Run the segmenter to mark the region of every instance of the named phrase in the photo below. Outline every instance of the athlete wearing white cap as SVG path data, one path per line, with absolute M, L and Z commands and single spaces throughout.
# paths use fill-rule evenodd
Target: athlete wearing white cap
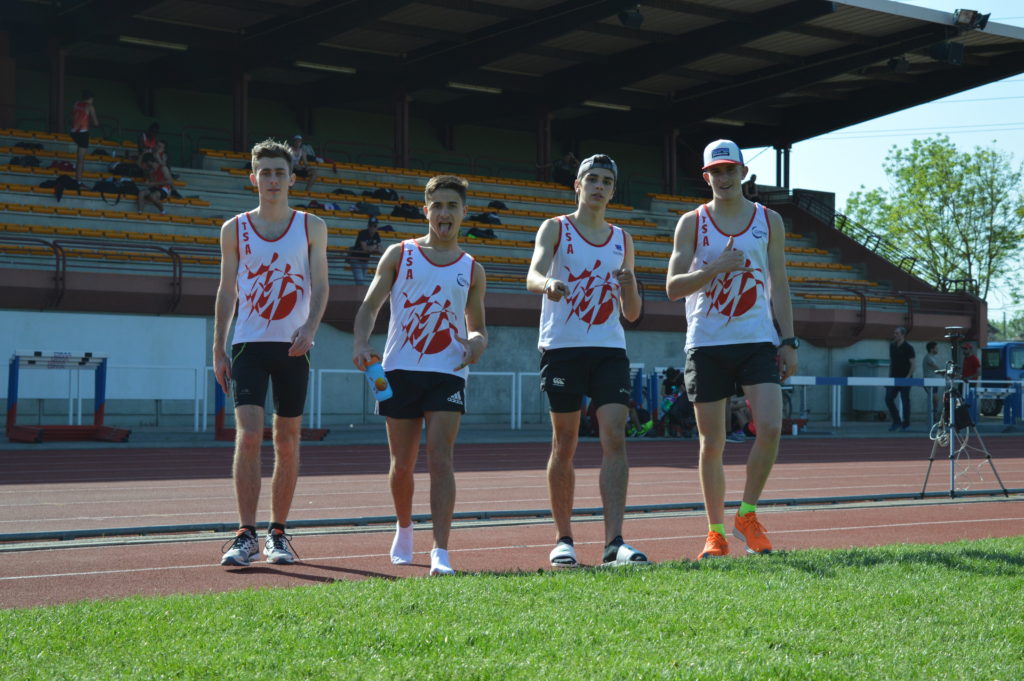
M 775 460 L 782 430 L 780 381 L 796 372 L 797 363 L 792 310 L 784 253 L 785 228 L 780 214 L 743 197 L 742 182 L 747 173 L 740 147 L 732 140 L 717 140 L 708 144 L 703 153 L 703 177 L 713 191 L 712 201 L 682 216 L 677 223 L 666 285 L 669 300 L 686 299 L 685 384 L 696 415 L 700 439 L 700 474 L 709 527 L 708 539 L 699 559 L 726 555 L 729 551 L 724 529 L 725 480 L 722 461 L 726 432 L 726 401 L 740 390 L 749 401 L 757 435 L 748 459 L 746 485 L 732 534 L 744 541 L 749 552 L 768 553 L 773 548 L 756 516 L 756 505 Z M 773 323 L 773 311 L 783 337 L 781 341 Z

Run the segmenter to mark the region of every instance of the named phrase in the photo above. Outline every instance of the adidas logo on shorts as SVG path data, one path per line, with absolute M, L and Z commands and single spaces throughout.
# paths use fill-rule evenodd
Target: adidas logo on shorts
M 447 402 L 462 406 L 463 404 L 463 400 L 462 396 L 460 392 L 456 392 L 447 398 Z

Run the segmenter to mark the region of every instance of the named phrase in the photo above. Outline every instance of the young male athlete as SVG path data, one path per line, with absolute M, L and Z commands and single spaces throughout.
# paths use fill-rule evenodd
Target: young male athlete
M 430 575 L 454 574 L 447 551 L 455 499 L 453 447 L 465 405 L 465 384 L 469 366 L 478 360 L 488 344 L 484 307 L 486 284 L 484 268 L 459 247 L 459 228 L 466 214 L 467 181 L 455 176 L 432 177 L 425 187 L 423 211 L 428 224 L 428 235 L 389 246 L 383 255 L 353 324 L 353 364 L 362 371 L 379 353 L 370 346 L 370 335 L 383 302 L 389 298 L 391 313 L 382 364 L 393 391 L 392 397 L 379 403 L 378 412 L 385 416 L 390 454 L 389 482 L 398 520 L 390 555 L 393 565 L 407 565 L 413 561 L 412 509 L 415 467 L 424 422 L 430 485 L 430 504 L 433 529 Z
M 268 562 L 288 564 L 295 561 L 285 527 L 298 475 L 300 430 L 309 373 L 309 352 L 327 303 L 326 224 L 318 217 L 288 208 L 288 191 L 295 181 L 288 147 L 271 139 L 253 146 L 251 182 L 258 188 L 259 207 L 228 220 L 221 229 L 221 277 L 216 301 L 213 358 L 216 379 L 225 393 L 234 395 L 237 432 L 233 472 L 240 528 L 220 564 L 245 567 L 259 554 L 255 520 L 261 483 L 260 453 L 264 428 L 264 407 L 268 384 L 272 384 L 274 405 L 273 434 L 275 461 L 272 483 L 271 520 L 263 551 Z M 238 310 L 230 356 L 225 343 L 237 301 Z
M 784 380 L 796 371 L 798 340 L 794 337 L 792 309 L 784 255 L 785 231 L 781 215 L 743 197 L 741 183 L 747 172 L 740 149 L 733 141 L 717 140 L 704 149 L 703 177 L 713 191 L 712 201 L 682 216 L 677 224 L 665 288 L 670 301 L 686 297 L 685 386 L 694 405 L 700 440 L 700 475 L 710 531 L 699 559 L 728 555 L 729 549 L 724 530 L 725 481 L 722 461 L 726 432 L 726 401 L 741 389 L 749 402 L 757 435 L 747 461 L 747 475 L 740 509 L 734 521 L 733 535 L 745 542 L 749 553 L 769 553 L 772 546 L 756 515 L 756 506 L 775 460 L 779 444 L 782 419 L 780 377 Z M 780 341 L 772 320 L 773 310 L 784 338 Z
M 616 188 L 617 164 L 607 155 L 594 155 L 581 162 L 574 185 L 578 203 L 575 213 L 545 220 L 539 229 L 527 278 L 527 290 L 543 294 L 539 340 L 541 359 L 541 388 L 548 396 L 553 433 L 552 448 L 547 471 L 550 497 L 557 541 L 548 558 L 553 567 L 575 567 L 577 563 L 571 525 L 575 480 L 573 458 L 577 446 L 583 396 L 589 396 L 596 408 L 603 454 L 600 487 L 604 511 L 605 543 L 602 564 L 632 564 L 649 562 L 644 554 L 623 542 L 622 531 L 629 471 L 624 434 L 631 388 L 624 333 L 619 313 L 632 322 L 640 316 L 642 304 L 634 274 L 634 249 L 630 234 L 605 220 L 605 212 Z

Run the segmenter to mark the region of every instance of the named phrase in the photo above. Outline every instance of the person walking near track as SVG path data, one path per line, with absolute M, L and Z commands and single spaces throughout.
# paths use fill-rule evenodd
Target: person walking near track
M 607 155 L 594 155 L 581 162 L 574 184 L 578 203 L 575 213 L 545 220 L 539 229 L 526 284 L 529 291 L 543 295 L 538 346 L 541 353 L 541 388 L 548 396 L 552 426 L 552 448 L 547 471 L 549 492 L 557 541 L 548 558 L 553 567 L 576 567 L 577 561 L 571 526 L 575 481 L 573 457 L 577 448 L 582 399 L 588 395 L 596 409 L 603 456 L 599 483 L 604 510 L 605 546 L 601 563 L 613 565 L 648 563 L 647 556 L 624 542 L 622 535 L 629 472 L 625 440 L 625 430 L 631 387 L 624 332 L 619 313 L 632 322 L 640 317 L 642 305 L 634 273 L 634 248 L 630 235 L 604 218 L 617 184 L 617 164 Z
M 793 315 L 785 262 L 785 229 L 780 214 L 744 198 L 741 183 L 748 170 L 738 146 L 730 140 L 716 140 L 704 149 L 703 177 L 713 191 L 712 201 L 682 216 L 677 223 L 665 287 L 669 300 L 686 299 L 685 386 L 694 407 L 700 440 L 700 476 L 710 531 L 699 559 L 728 555 L 729 549 L 724 530 L 725 481 L 723 463 L 726 429 L 726 401 L 741 390 L 748 400 L 757 435 L 747 460 L 747 473 L 741 506 L 734 520 L 733 535 L 743 541 L 750 553 L 769 553 L 773 547 L 756 515 L 756 505 L 776 459 L 781 434 L 782 404 L 780 381 L 796 373 L 798 341 L 793 334 Z M 772 320 L 772 311 L 784 337 L 780 341 Z
M 295 490 L 299 466 L 299 440 L 310 366 L 310 351 L 328 299 L 326 224 L 318 217 L 288 208 L 288 191 L 295 181 L 289 147 L 270 139 L 253 146 L 251 182 L 258 188 L 259 204 L 256 209 L 230 218 L 221 229 L 221 276 L 216 300 L 213 359 L 216 380 L 225 393 L 234 395 L 237 430 L 233 472 L 240 528 L 220 564 L 244 567 L 259 555 L 256 515 L 261 482 L 260 452 L 264 433 L 264 411 L 268 384 L 272 384 L 274 409 L 273 432 L 275 463 L 272 481 L 271 518 L 263 552 L 270 563 L 291 564 L 295 559 L 285 527 Z M 238 311 L 230 357 L 225 344 L 237 302 Z
M 393 396 L 378 403 L 378 413 L 385 415 L 390 455 L 389 481 L 398 522 L 389 557 L 394 565 L 412 564 L 414 545 L 412 514 L 415 468 L 424 423 L 430 486 L 430 503 L 433 537 L 429 575 L 454 575 L 447 552 L 455 501 L 453 450 L 465 404 L 465 386 L 469 365 L 476 363 L 488 345 L 484 306 L 486 283 L 484 268 L 459 247 L 459 229 L 467 211 L 467 181 L 455 176 L 432 177 L 425 187 L 423 211 L 428 224 L 428 235 L 389 246 L 383 255 L 354 321 L 352 361 L 361 371 L 381 355 L 370 346 L 370 336 L 381 306 L 389 297 L 391 314 L 382 362 Z

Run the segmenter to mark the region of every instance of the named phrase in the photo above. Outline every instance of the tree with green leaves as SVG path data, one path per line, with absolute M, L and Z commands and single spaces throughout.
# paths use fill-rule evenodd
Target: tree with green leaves
M 883 166 L 890 179 L 890 187 L 854 192 L 847 202 L 846 210 L 850 218 L 909 252 L 918 254 L 916 273 L 941 290 L 965 290 L 983 299 L 987 297 L 993 283 L 1020 268 L 1021 245 L 1024 238 L 1024 166 L 1014 164 L 1013 155 L 996 148 L 975 147 L 974 152 L 960 152 L 945 134 L 912 142 L 908 148 L 891 147 Z

